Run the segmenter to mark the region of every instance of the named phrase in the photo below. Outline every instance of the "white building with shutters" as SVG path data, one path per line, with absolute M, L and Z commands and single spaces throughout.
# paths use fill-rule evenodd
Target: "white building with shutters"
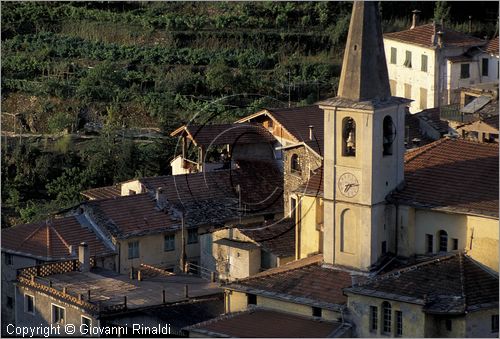
M 480 83 L 498 82 L 498 37 L 488 41 L 450 30 L 438 24 L 433 23 L 418 26 L 414 24 L 410 29 L 398 32 L 384 34 L 384 43 L 389 76 L 392 95 L 412 99 L 410 110 L 413 113 L 429 108 L 457 103 L 460 101 L 460 88 Z

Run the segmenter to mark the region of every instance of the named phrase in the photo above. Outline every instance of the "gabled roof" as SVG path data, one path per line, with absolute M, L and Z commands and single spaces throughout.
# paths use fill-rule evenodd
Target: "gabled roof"
M 121 195 L 121 184 L 114 184 L 116 185 L 96 188 L 91 189 L 81 192 L 82 195 L 90 200 L 103 199 L 116 197 Z
M 138 194 L 134 195 L 98 200 L 95 200 L 85 203 L 84 208 L 95 222 L 101 226 L 105 227 L 112 236 L 120 238 L 124 238 L 160 232 L 174 231 L 180 228 L 181 224 L 179 219 L 175 220 L 163 211 L 158 208 L 155 200 L 150 194 Z
M 405 185 L 402 190 L 393 192 L 390 198 L 398 200 L 400 203 L 422 208 L 435 208 L 460 213 L 490 216 L 498 218 L 498 176 L 499 156 L 498 144 L 490 144 L 480 143 L 458 139 L 451 139 L 445 138 L 414 150 L 408 151 L 405 155 Z
M 289 257 L 295 255 L 295 222 L 289 218 L 277 222 L 271 221 L 263 224 L 238 226 L 239 231 L 260 245 L 265 250 L 279 257 Z
M 489 54 L 499 56 L 499 38 L 497 35 L 496 37 L 492 39 L 487 42 L 483 49 Z
M 309 126 L 313 126 L 313 140 L 317 140 L 320 145 L 323 145 L 324 133 L 323 127 L 324 123 L 324 111 L 317 105 L 311 105 L 313 106 L 308 106 L 289 108 L 269 108 L 239 120 L 237 122 L 241 123 L 242 122 L 248 121 L 260 116 L 266 115 L 270 117 L 279 124 L 296 139 L 295 142 L 303 142 L 310 141 L 309 136 Z
M 202 146 L 206 148 L 210 146 L 221 145 L 226 145 L 262 143 L 271 143 L 275 141 L 275 139 L 261 124 L 245 123 L 238 124 L 225 124 L 203 125 L 184 125 L 172 132 L 170 135 L 174 137 L 185 134 L 198 146 Z
M 423 305 L 425 312 L 434 313 L 462 314 L 467 311 L 472 311 L 483 308 L 497 308 L 499 295 L 498 282 L 498 277 L 482 268 L 474 260 L 461 253 L 431 260 L 391 272 L 368 280 L 360 284 L 344 289 L 349 293 L 358 294 L 385 299 L 396 300 Z
M 270 269 L 255 275 L 224 286 L 226 288 L 235 290 L 287 301 L 335 310 L 339 310 L 346 303 L 347 299 L 341 290 L 345 287 L 351 286 L 352 281 L 350 272 L 334 268 L 322 267 L 322 254 L 292 262 L 276 268 Z
M 341 330 L 343 326 L 340 322 L 320 320 L 316 318 L 273 310 L 260 307 L 253 307 L 244 311 L 221 315 L 219 318 L 212 319 L 183 329 L 209 337 L 246 337 L 269 338 L 278 337 L 301 338 L 311 338 L 332 337 L 337 330 Z
M 409 29 L 397 32 L 388 33 L 384 34 L 384 38 L 387 39 L 398 41 L 430 48 L 434 48 L 436 45 L 435 41 L 438 41 L 435 37 L 436 32 L 441 31 L 443 32 L 443 39 L 444 47 L 468 47 L 485 45 L 486 41 L 466 34 L 451 30 L 447 28 L 442 29 L 440 25 L 431 23 L 414 27 L 413 29 Z
M 137 179 L 148 189 L 149 193 L 127 196 L 122 196 L 106 199 L 89 201 L 85 204 L 98 222 L 106 227 L 113 236 L 120 237 L 128 237 L 158 232 L 176 231 L 180 226 L 180 214 L 184 213 L 186 226 L 191 227 L 209 224 L 220 225 L 227 221 L 234 220 L 240 216 L 244 217 L 282 212 L 283 175 L 274 162 L 238 160 L 239 168 L 233 170 L 226 170 L 171 176 L 162 176 Z M 157 205 L 155 190 L 162 188 L 161 203 Z M 239 209 L 239 197 L 237 188 L 240 187 L 242 212 Z
M 282 208 L 283 175 L 276 163 L 271 161 L 259 161 L 237 160 L 238 168 L 225 170 L 170 176 L 161 176 L 138 179 L 148 190 L 153 191 L 161 187 L 166 198 L 170 201 L 179 201 L 182 205 L 190 202 L 227 199 L 239 200 L 238 186 L 241 190 L 242 204 L 249 213 L 266 212 L 270 213 L 278 211 Z
M 78 246 L 82 241 L 88 244 L 91 256 L 105 256 L 115 254 L 114 250 L 108 247 L 90 228 L 86 227 L 78 222 L 77 217 L 71 216 L 69 217 L 57 218 L 41 222 L 13 226 L 2 230 L 2 243 L 1 241 L 2 250 L 11 253 L 31 257 L 45 261 L 66 260 L 71 258 L 75 258 L 78 254 Z

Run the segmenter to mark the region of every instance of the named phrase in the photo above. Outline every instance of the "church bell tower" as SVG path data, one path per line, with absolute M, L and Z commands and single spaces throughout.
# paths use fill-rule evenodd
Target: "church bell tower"
M 377 2 L 361 1 L 354 2 L 337 97 L 325 100 L 319 104 L 324 111 L 324 132 L 325 138 L 324 167 L 324 259 L 326 263 L 348 266 L 367 271 L 384 253 L 394 251 L 395 244 L 394 227 L 394 214 L 385 202 L 386 196 L 404 181 L 404 122 L 405 110 L 410 100 L 391 96 L 378 8 Z

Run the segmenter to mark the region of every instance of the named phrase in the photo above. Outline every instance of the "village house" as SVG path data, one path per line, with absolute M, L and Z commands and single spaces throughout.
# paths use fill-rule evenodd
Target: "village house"
M 461 100 L 466 111 L 471 96 L 460 89 L 475 80 L 474 66 L 461 67 L 485 56 L 480 74 L 491 73 L 498 54 L 493 53 L 494 40 L 489 42 L 448 30 L 437 24 L 417 26 L 416 16 L 411 30 L 382 35 L 378 10 L 374 2 L 355 2 L 353 8 L 337 97 L 301 108 L 265 109 L 231 124 L 182 126 L 171 134 L 179 138 L 179 152 L 171 163 L 174 175 L 135 179 L 115 185 L 81 192 L 88 199 L 65 220 L 77 223 L 59 228 L 50 223 L 27 227 L 25 245 L 1 246 L 5 263 L 15 253 L 20 268 L 39 264 L 37 251 L 48 253 L 57 248 L 60 254 L 46 255 L 47 261 L 67 260 L 11 271 L 11 279 L 17 279 L 14 302 L 16 324 L 67 322 L 82 324 L 109 324 L 117 328 L 138 320 L 164 325 L 172 314 L 198 312 L 189 324 L 175 318 L 176 334 L 183 328 L 191 336 L 326 336 L 330 337 L 369 336 L 498 336 L 498 143 L 481 143 L 445 135 L 452 133 L 450 121 L 443 121 L 440 106 Z M 81 241 L 68 238 L 79 227 L 83 229 Z M 223 281 L 224 297 L 212 281 Z M 83 239 L 89 244 L 80 246 L 78 261 L 74 250 Z M 28 246 L 34 238 L 42 240 L 43 246 Z M 487 109 L 494 101 L 493 97 L 479 109 Z M 474 108 L 485 101 L 479 94 Z M 496 87 L 485 82 L 475 87 Z M 444 84 L 443 74 L 452 80 Z
M 412 26 L 408 29 L 403 31 L 384 34 L 385 51 L 392 95 L 414 100 L 409 107 L 413 114 L 424 109 L 457 103 L 460 101 L 459 88 L 481 83 L 498 83 L 498 60 L 499 56 L 498 45 L 498 37 L 488 41 L 470 36 L 450 29 L 439 23 L 419 24 L 418 19 L 418 11 L 414 11 Z
M 295 220 L 288 218 L 277 221 L 273 220 L 267 220 L 263 222 L 250 224 L 225 227 L 215 230 L 208 234 L 202 235 L 202 239 L 207 236 L 211 237 L 213 244 L 212 254 L 213 262 L 209 262 L 207 257 L 202 261 L 205 268 L 217 270 L 220 280 L 231 280 L 246 278 L 267 269 L 280 266 L 289 262 L 295 260 Z
M 241 332 L 226 325 L 236 323 L 256 306 L 278 313 L 290 313 L 346 322 L 352 326 L 352 335 L 429 336 L 465 335 L 486 336 L 498 335 L 492 325 L 498 318 L 498 287 L 492 288 L 498 284 L 498 145 L 477 143 L 451 138 L 445 138 L 405 152 L 405 116 L 410 100 L 391 96 L 390 86 L 377 8 L 372 2 L 355 2 L 353 10 L 339 88 L 338 96 L 319 103 L 319 107 L 324 110 L 324 135 L 323 174 L 313 173 L 304 187 L 294 190 L 297 197 L 296 220 L 296 256 L 298 260 L 225 285 L 225 307 L 227 316 L 187 328 L 191 332 L 214 336 L 227 335 L 238 336 Z M 364 286 L 387 280 L 384 273 L 397 269 L 402 277 L 408 272 L 413 272 L 409 280 L 398 279 L 399 286 L 394 288 L 397 299 L 387 293 L 359 296 Z M 476 277 L 474 291 L 478 298 L 488 302 L 479 307 L 471 290 L 467 290 L 468 301 L 459 293 L 466 282 Z M 449 279 L 451 287 L 437 304 L 430 294 L 439 285 L 446 285 Z M 431 271 L 441 260 L 445 265 L 439 268 L 445 275 L 433 283 Z M 370 313 L 378 332 L 368 334 Z M 415 281 L 428 281 L 415 296 Z M 435 324 L 449 330 L 430 329 Z M 440 309 L 442 316 L 429 316 Z M 308 211 L 309 217 L 301 214 L 303 209 Z M 464 282 L 456 279 L 468 275 Z M 395 299 L 409 304 L 394 303 Z M 455 317 L 449 327 L 449 317 Z
M 15 284 L 18 269 L 48 263 L 77 258 L 78 246 L 82 241 L 87 243 L 90 256 L 94 266 L 112 269 L 115 263 L 116 249 L 111 243 L 103 240 L 100 234 L 96 232 L 79 216 L 69 216 L 71 217 L 53 218 L 43 222 L 18 225 L 2 230 L 2 240 L 1 244 L 2 258 L 2 330 L 5 334 L 6 325 L 14 322 Z
M 499 115 L 489 116 L 490 117 L 481 118 L 478 120 L 467 124 L 461 125 L 456 128 L 457 132 L 465 139 L 482 142 L 490 142 L 499 143 Z
M 343 290 L 347 296 L 351 320 L 359 337 L 385 337 L 389 336 L 400 337 L 484 337 L 498 337 L 498 276 L 489 272 L 468 256 L 458 253 L 423 262 L 387 273 L 345 289 Z
M 203 268 L 205 272 L 215 272 L 211 235 L 200 237 L 211 229 L 230 225 L 251 223 L 282 218 L 282 174 L 274 162 L 238 160 L 234 162 L 237 168 L 172 176 L 165 176 L 137 179 L 121 184 L 120 195 L 105 199 L 96 199 L 86 202 L 82 207 L 84 213 L 100 227 L 107 230 L 109 237 L 118 248 L 119 258 L 116 270 L 126 274 L 131 267 L 136 267 L 141 263 L 160 266 L 170 271 L 183 270 L 180 257 L 187 256 L 184 260 L 196 272 Z M 103 192 L 97 189 L 83 193 L 89 196 L 104 196 Z M 184 231 L 181 225 L 184 221 Z
M 262 126 L 258 124 L 241 123 L 237 124 L 193 125 L 183 125 L 169 135 L 179 138 L 178 146 L 180 153 L 171 161 L 172 175 L 200 172 L 205 172 L 230 168 L 235 168 L 235 161 L 242 159 L 247 160 L 265 160 L 270 161 L 274 160 L 275 138 Z
M 316 105 L 303 107 L 287 108 L 267 109 L 260 111 L 236 121 L 236 123 L 244 123 L 248 122 L 261 124 L 276 138 L 277 142 L 275 145 L 276 153 L 276 159 L 281 159 L 284 179 L 284 193 L 283 197 L 284 205 L 284 215 L 294 218 L 294 209 L 296 205 L 296 200 L 292 195 L 293 191 L 303 184 L 309 179 L 313 172 L 321 166 L 323 157 L 323 111 Z
M 92 267 L 88 245 L 82 242 L 79 247 L 78 259 L 40 265 L 21 269 L 17 278 L 15 317 L 15 325 L 19 327 L 31 327 L 53 325 L 74 325 L 74 327 L 61 326 L 59 332 L 50 334 L 54 336 L 151 336 L 164 337 L 170 335 L 182 335 L 181 328 L 199 321 L 203 321 L 218 316 L 222 309 L 221 289 L 215 284 L 191 275 L 176 275 L 145 265 L 141 266 L 136 277 L 124 275 L 102 268 Z M 8 334 L 14 330 L 12 324 L 6 328 Z M 188 312 L 179 318 L 178 311 Z M 155 329 L 159 329 L 160 333 L 150 331 Z

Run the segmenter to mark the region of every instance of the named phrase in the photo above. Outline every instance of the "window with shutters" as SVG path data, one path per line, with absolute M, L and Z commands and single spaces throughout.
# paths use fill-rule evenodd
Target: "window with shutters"
M 423 72 L 427 72 L 428 70 L 428 56 L 423 54 L 421 56 L 421 71 Z
M 397 49 L 395 47 L 391 47 L 390 62 L 392 64 L 396 64 L 397 62 Z
M 411 51 L 406 51 L 405 55 L 405 59 L 404 66 L 408 68 L 412 68 L 412 55 Z

